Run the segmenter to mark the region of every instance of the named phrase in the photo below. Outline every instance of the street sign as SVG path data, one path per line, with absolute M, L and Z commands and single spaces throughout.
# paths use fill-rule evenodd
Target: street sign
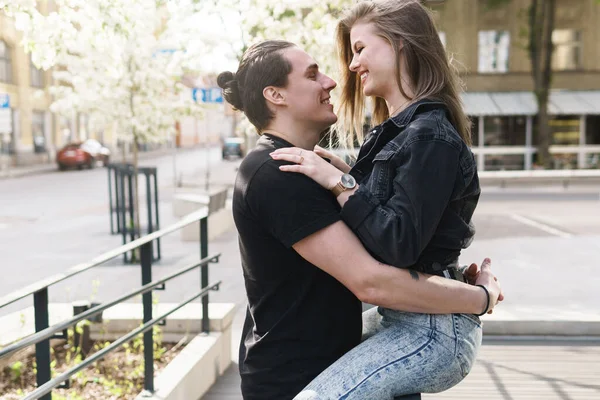
M 4 93 L 0 93 L 0 109 L 9 109 L 10 107 L 10 99 L 9 95 Z
M 220 88 L 192 88 L 192 96 L 195 102 L 210 103 L 217 103 L 221 104 L 223 101 L 222 93 Z
M 10 98 L 8 94 L 4 93 L 0 93 L 0 134 L 5 133 L 12 133 L 12 111 L 10 107 Z

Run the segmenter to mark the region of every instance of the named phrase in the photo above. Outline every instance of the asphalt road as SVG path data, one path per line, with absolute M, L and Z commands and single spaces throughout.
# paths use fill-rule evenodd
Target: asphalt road
M 590 305 L 600 304 L 600 279 L 597 273 L 597 261 L 600 257 L 600 189 L 592 187 L 562 188 L 527 188 L 505 190 L 485 187 L 474 218 L 477 229 L 476 239 L 460 258 L 463 263 L 478 262 L 489 256 L 508 296 L 500 312 L 552 316 L 592 313 L 598 317 L 600 310 Z M 106 169 L 98 168 L 94 170 L 59 172 L 0 181 L 0 270 L 4 277 L 0 290 L 0 297 L 20 288 L 85 261 L 121 244 L 121 238 L 109 234 L 107 183 Z M 99 300 L 109 299 L 139 284 L 139 267 L 122 265 L 120 258 L 50 289 L 50 301 L 67 301 L 92 298 Z M 244 297 L 236 235 L 233 230 L 210 243 L 210 250 L 223 252 L 222 262 L 214 268 L 213 276 L 228 282 L 220 293 L 214 295 L 215 300 L 243 302 Z M 176 220 L 172 213 L 171 202 L 174 191 L 173 157 L 163 156 L 141 164 L 158 166 L 161 223 L 163 227 Z M 160 276 L 198 255 L 198 244 L 180 241 L 178 234 L 172 234 L 162 241 L 163 258 L 157 265 L 155 276 Z M 207 162 L 204 149 L 180 153 L 177 157 L 177 175 L 182 174 L 185 181 L 203 182 Z M 238 161 L 222 161 L 217 148 L 210 152 L 211 182 L 232 185 Z M 175 284 L 178 289 L 160 293 L 161 298 L 176 301 L 193 292 L 197 286 L 183 280 Z M 14 307 L 28 306 L 32 303 L 29 299 Z

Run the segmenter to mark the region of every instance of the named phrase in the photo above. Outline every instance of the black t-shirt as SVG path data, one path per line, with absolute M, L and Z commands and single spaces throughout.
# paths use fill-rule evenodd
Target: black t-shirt
M 361 303 L 353 294 L 334 278 L 302 258 L 292 247 L 298 241 L 340 220 L 338 203 L 331 194 L 309 178 L 301 174 L 280 171 L 278 167 L 285 163 L 273 160 L 269 155 L 274 149 L 293 146 L 284 140 L 270 135 L 263 135 L 259 140 L 256 148 L 246 156 L 238 171 L 233 198 L 233 214 L 238 233 L 246 290 L 249 304 L 243 329 L 239 359 L 244 400 L 267 399 L 290 400 L 322 371 L 342 355 L 360 342 L 361 332 Z

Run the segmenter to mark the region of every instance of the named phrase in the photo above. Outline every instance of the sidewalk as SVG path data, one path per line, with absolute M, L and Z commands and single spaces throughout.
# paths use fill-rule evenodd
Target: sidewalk
M 47 163 L 32 165 L 5 168 L 0 170 L 0 179 L 6 179 L 15 178 L 33 175 L 38 175 L 58 171 L 57 165 L 55 161 Z M 173 153 L 173 148 L 163 148 L 161 149 L 139 153 L 139 159 L 140 161 L 168 155 Z M 203 146 L 193 146 L 190 147 L 177 148 L 177 154 L 189 151 L 197 150 Z M 113 156 L 113 161 L 119 161 L 115 158 L 120 158 L 120 155 Z M 127 161 L 130 161 L 130 155 Z
M 595 272 L 600 250 L 597 245 L 600 239 L 600 204 L 597 200 L 560 202 L 551 194 L 552 201 L 530 201 L 518 196 L 510 201 L 500 200 L 490 195 L 479 205 L 477 214 L 478 240 L 464 253 L 464 259 L 479 262 L 485 257 L 491 257 L 507 295 L 507 300 L 490 316 L 485 317 L 486 342 L 477 365 L 465 382 L 442 396 L 423 396 L 428 399 L 496 398 L 506 400 L 526 398 L 533 399 L 571 399 L 600 398 L 600 387 L 597 382 L 600 354 L 600 310 L 594 306 L 600 303 L 600 279 Z M 43 239 L 31 238 L 26 251 L 36 247 L 36 258 L 27 258 L 34 267 L 26 272 L 38 280 L 57 268 L 63 269 L 119 245 L 121 238 L 107 235 L 106 207 L 81 207 L 69 212 L 69 220 L 58 227 L 49 218 L 30 225 L 37 232 L 49 233 Z M 139 286 L 139 266 L 122 265 L 121 258 L 57 285 L 50 292 L 50 302 L 68 302 L 79 299 L 90 299 L 90 293 L 95 293 L 95 301 L 104 302 Z M 210 281 L 223 280 L 221 290 L 210 295 L 211 302 L 225 302 L 238 304 L 238 312 L 233 322 L 232 353 L 236 356 L 244 317 L 245 295 L 236 231 L 232 230 L 209 243 L 209 253 L 222 253 L 221 261 L 210 268 Z M 155 280 L 198 258 L 198 243 L 181 241 L 179 233 L 173 233 L 160 242 L 164 249 L 163 259 L 155 265 Z M 197 290 L 199 284 L 188 277 L 181 277 L 160 294 L 160 302 L 179 302 Z M 211 184 L 232 184 L 237 162 L 226 162 L 211 171 Z M 570 237 L 558 236 L 511 219 L 512 214 L 525 215 L 542 225 L 570 232 Z M 547 336 L 592 336 L 596 347 L 577 342 L 560 345 L 547 345 Z M 162 227 L 175 221 L 169 191 L 164 188 L 160 203 Z M 183 187 L 172 192 L 180 192 L 202 184 L 204 177 L 201 164 L 195 174 L 183 176 Z M 538 342 L 516 343 L 506 336 L 537 336 Z M 238 391 L 230 397 L 214 397 L 206 399 L 239 399 L 239 382 L 229 385 Z M 503 335 L 499 345 L 489 345 L 490 335 Z M 93 254 L 85 250 L 91 239 L 96 244 Z M 12 240 L 16 233 L 12 231 L 5 244 L 21 245 Z M 578 274 L 570 273 L 572 267 L 577 267 Z M 83 225 L 89 234 L 81 234 Z M 143 153 L 148 158 L 153 153 Z
M 55 163 L 48 163 L 42 164 L 18 167 L 11 167 L 4 169 L 0 169 L 0 179 L 6 179 L 15 178 L 32 175 L 38 175 L 51 172 L 58 170 L 58 169 Z
M 423 394 L 423 400 L 462 400 L 466 399 L 507 400 L 527 399 L 536 400 L 590 400 L 600 398 L 600 385 L 597 380 L 600 375 L 600 343 L 571 342 L 563 343 L 539 342 L 529 343 L 504 342 L 484 342 L 472 371 L 460 384 L 445 392 L 437 394 Z M 237 362 L 233 364 L 201 400 L 241 400 L 240 381 Z

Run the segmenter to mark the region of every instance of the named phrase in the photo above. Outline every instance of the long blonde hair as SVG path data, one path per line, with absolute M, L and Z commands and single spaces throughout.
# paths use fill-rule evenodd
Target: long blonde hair
M 410 81 L 414 86 L 412 90 L 414 95 L 409 104 L 427 98 L 443 102 L 449 110 L 449 119 L 466 144 L 471 146 L 471 123 L 463 109 L 459 93 L 463 89 L 457 70 L 448 58 L 435 26 L 431 12 L 417 0 L 380 0 L 360 2 L 350 9 L 337 25 L 336 36 L 338 55 L 340 63 L 342 92 L 338 112 L 340 118 L 335 130 L 339 143 L 351 149 L 357 139 L 360 144 L 363 140 L 363 127 L 366 98 L 362 91 L 359 75 L 348 69 L 353 57 L 349 32 L 356 23 L 372 23 L 376 33 L 390 43 L 396 56 L 396 80 L 403 96 L 409 98 L 402 87 L 400 47 L 402 41 L 406 68 Z M 390 117 L 384 98 L 373 98 L 372 126 L 378 125 Z

